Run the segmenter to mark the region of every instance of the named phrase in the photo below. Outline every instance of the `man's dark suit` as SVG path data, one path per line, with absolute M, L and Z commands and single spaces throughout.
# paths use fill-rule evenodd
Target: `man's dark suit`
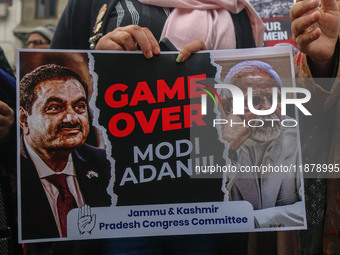
M 22 140 L 21 145 L 21 208 L 22 238 L 26 240 L 31 239 L 56 238 L 59 237 L 57 226 L 47 197 L 43 188 L 37 172 L 33 163 L 28 155 Z M 73 152 L 72 156 L 77 178 L 85 203 L 93 207 L 111 206 L 111 198 L 106 192 L 110 178 L 110 164 L 106 157 L 105 151 L 85 144 Z M 91 170 L 98 173 L 98 177 L 87 178 L 86 173 Z

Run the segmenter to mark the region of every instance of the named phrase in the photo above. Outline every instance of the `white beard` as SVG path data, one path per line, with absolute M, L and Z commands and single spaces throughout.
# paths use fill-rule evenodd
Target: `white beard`
M 277 138 L 281 133 L 282 132 L 282 128 L 279 121 L 273 121 L 273 128 L 271 122 L 269 120 L 270 125 L 261 127 L 252 127 L 251 130 L 251 134 L 250 138 L 257 142 L 264 143 L 265 143 Z M 262 118 L 259 119 L 265 122 L 269 122 L 264 120 L 266 120 L 279 119 L 276 114 L 273 113 L 272 115 L 260 117 Z

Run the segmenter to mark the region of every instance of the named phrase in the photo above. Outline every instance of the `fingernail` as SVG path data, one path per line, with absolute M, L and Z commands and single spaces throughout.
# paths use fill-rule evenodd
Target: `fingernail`
M 157 55 L 160 54 L 160 48 L 159 47 L 155 47 L 153 51 L 153 53 Z
M 148 58 L 152 58 L 153 56 L 153 54 L 151 50 L 150 50 L 146 52 L 145 57 Z
M 319 1 L 314 0 L 310 0 L 312 1 L 309 1 L 309 4 L 312 6 L 316 5 L 314 4 L 319 4 Z
M 181 63 L 183 59 L 183 55 L 180 53 L 179 53 L 176 59 L 176 60 L 177 63 Z

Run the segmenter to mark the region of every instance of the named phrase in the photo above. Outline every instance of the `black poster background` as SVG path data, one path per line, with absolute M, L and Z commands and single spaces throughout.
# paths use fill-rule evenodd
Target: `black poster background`
M 187 76 L 205 74 L 207 78 L 214 78 L 216 74 L 216 67 L 211 64 L 210 53 L 195 54 L 184 63 L 176 63 L 177 54 L 166 54 L 155 56 L 149 60 L 140 54 L 106 54 L 100 53 L 92 53 L 94 60 L 94 71 L 98 76 L 98 95 L 96 99 L 96 107 L 100 109 L 99 124 L 107 129 L 107 135 L 112 147 L 112 156 L 115 161 L 115 175 L 114 192 L 118 197 L 117 205 L 132 205 L 176 203 L 222 201 L 224 195 L 221 190 L 222 178 L 192 178 L 182 171 L 181 178 L 176 175 L 176 160 L 182 160 L 185 165 L 191 155 L 177 158 L 175 152 L 169 159 L 161 160 L 153 153 L 154 160 L 150 162 L 146 160 L 133 164 L 133 146 L 138 146 L 143 153 L 149 144 L 153 144 L 153 152 L 158 144 L 162 142 L 169 142 L 175 147 L 175 140 L 190 139 L 190 132 L 194 132 L 200 136 L 200 155 L 195 155 L 199 157 L 211 155 L 210 146 L 220 152 L 220 156 L 215 156 L 214 162 L 225 162 L 221 156 L 225 146 L 218 142 L 216 129 L 212 127 L 212 119 L 216 118 L 212 112 L 212 107 L 208 108 L 208 113 L 204 118 L 206 126 L 187 128 L 162 132 L 162 116 L 160 111 L 155 128 L 151 134 L 144 134 L 134 115 L 134 111 L 143 111 L 148 121 L 154 108 L 156 109 L 181 105 L 180 122 L 183 123 L 183 106 L 188 105 L 194 101 L 200 104 L 202 99 L 189 100 L 188 95 L 188 87 Z M 162 103 L 149 104 L 145 101 L 140 102 L 135 106 L 128 106 L 116 109 L 109 106 L 105 103 L 104 96 L 106 91 L 109 86 L 119 83 L 126 84 L 128 88 L 124 93 L 128 93 L 130 101 L 138 82 L 146 81 L 157 102 L 157 80 L 163 79 L 170 88 L 178 77 L 185 77 L 186 95 L 186 100 L 169 99 Z M 113 136 L 108 129 L 110 119 L 116 114 L 122 112 L 129 113 L 135 118 L 135 129 L 130 135 L 121 138 Z M 155 179 L 150 182 L 139 183 L 139 170 L 139 165 L 151 165 L 155 167 L 157 172 Z M 123 175 L 127 167 L 131 167 L 137 179 L 138 183 L 128 182 L 120 186 Z M 160 169 L 165 162 L 168 162 L 176 178 L 164 175 L 161 180 L 157 180 Z M 192 171 L 195 176 L 194 161 L 192 161 Z M 115 99 L 119 101 L 119 96 Z

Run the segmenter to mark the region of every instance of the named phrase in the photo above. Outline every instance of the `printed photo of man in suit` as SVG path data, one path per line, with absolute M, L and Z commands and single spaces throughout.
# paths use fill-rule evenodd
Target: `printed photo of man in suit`
M 105 150 L 88 145 L 85 142 L 89 133 L 88 101 L 88 86 L 77 73 L 63 66 L 48 64 L 39 67 L 24 76 L 20 82 L 20 119 L 21 135 L 20 160 L 21 226 L 22 240 L 34 239 L 67 237 L 67 215 L 71 209 L 88 205 L 92 207 L 111 206 L 111 198 L 107 192 L 110 176 L 111 163 L 107 160 Z
M 302 201 L 302 192 L 301 177 L 297 171 L 284 171 L 282 167 L 299 166 L 299 153 L 298 130 L 295 126 L 295 119 L 281 114 L 281 89 L 282 83 L 278 74 L 271 65 L 257 60 L 243 61 L 232 67 L 224 80 L 224 84 L 231 84 L 239 88 L 244 93 L 244 115 L 234 115 L 232 98 L 229 90 L 223 88 L 222 93 L 223 110 L 229 122 L 235 123 L 232 127 L 228 125 L 222 125 L 222 138 L 230 143 L 228 155 L 232 165 L 238 169 L 237 173 L 226 174 L 226 186 L 230 201 L 245 200 L 253 205 L 255 218 L 255 227 L 262 228 L 304 226 L 304 205 Z M 257 111 L 268 111 L 273 113 L 266 115 L 257 115 L 248 106 L 249 99 Z M 249 87 L 252 87 L 252 99 L 247 92 Z M 277 170 L 269 172 L 269 168 Z M 273 92 L 275 87 L 277 94 Z M 282 125 L 284 119 L 286 124 Z

